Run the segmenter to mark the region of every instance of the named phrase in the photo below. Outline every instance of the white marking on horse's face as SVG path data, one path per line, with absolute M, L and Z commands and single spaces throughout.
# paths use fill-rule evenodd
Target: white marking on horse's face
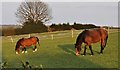
M 18 52 L 15 53 L 18 54 Z
M 76 56 L 80 55 L 78 54 L 80 53 L 76 53 Z
M 27 53 L 27 51 L 24 52 Z

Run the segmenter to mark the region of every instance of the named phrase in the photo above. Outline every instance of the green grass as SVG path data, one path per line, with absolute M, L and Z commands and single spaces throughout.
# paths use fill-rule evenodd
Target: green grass
M 117 32 L 115 33 L 110 33 L 109 36 L 108 42 L 103 55 L 99 55 L 100 48 L 100 44 L 98 43 L 92 45 L 93 47 L 94 56 L 91 56 L 89 55 L 90 51 L 91 50 L 87 49 L 87 55 L 85 56 L 75 56 L 75 51 L 74 44 L 76 40 L 76 36 L 74 36 L 74 38 L 69 37 L 57 38 L 52 40 L 50 39 L 39 40 L 41 44 L 39 48 L 38 46 L 38 51 L 34 53 L 33 53 L 31 48 L 29 48 L 27 49 L 28 53 L 27 54 L 23 54 L 21 53 L 20 55 L 16 55 L 14 50 L 16 42 L 20 37 L 18 36 L 14 37 L 14 41 L 12 44 L 9 37 L 3 37 L 2 40 L 2 62 L 7 62 L 7 67 L 10 68 L 17 68 L 22 67 L 21 61 L 25 62 L 28 61 L 30 62 L 30 65 L 36 66 L 40 66 L 42 63 L 43 68 L 118 68 L 118 34 Z M 82 54 L 84 52 L 82 51 L 81 51 Z M 83 50 L 83 48 L 81 49 Z

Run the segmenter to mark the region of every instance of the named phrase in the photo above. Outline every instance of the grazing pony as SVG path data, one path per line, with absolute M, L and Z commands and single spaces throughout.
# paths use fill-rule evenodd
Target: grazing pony
M 23 52 L 27 53 L 26 48 L 27 47 L 34 46 L 33 51 L 33 52 L 37 51 L 37 45 L 36 47 L 37 41 L 40 47 L 40 45 L 38 37 L 33 37 L 35 36 L 28 38 L 24 38 L 20 39 L 17 41 L 15 49 L 17 55 L 18 54 L 20 53 L 20 45 L 22 48 L 22 53 L 25 53 Z
M 76 50 L 76 55 L 78 56 L 80 53 L 82 43 L 84 43 L 85 44 L 84 51 L 83 55 L 86 55 L 86 46 L 89 46 L 90 52 L 91 50 L 91 55 L 93 55 L 92 47 L 91 44 L 94 43 L 100 42 L 101 44 L 101 48 L 100 53 L 103 54 L 103 51 L 106 45 L 108 37 L 108 31 L 103 28 L 97 28 L 95 29 L 85 30 L 82 32 L 81 32 L 77 38 L 75 46 Z

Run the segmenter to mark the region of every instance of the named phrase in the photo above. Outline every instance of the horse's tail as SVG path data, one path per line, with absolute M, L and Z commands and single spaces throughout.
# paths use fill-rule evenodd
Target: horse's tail
M 108 37 L 108 32 L 105 34 L 107 34 L 105 39 L 105 43 L 104 46 L 105 48 L 107 43 Z
M 39 45 L 40 47 L 39 39 L 37 36 L 36 38 Z

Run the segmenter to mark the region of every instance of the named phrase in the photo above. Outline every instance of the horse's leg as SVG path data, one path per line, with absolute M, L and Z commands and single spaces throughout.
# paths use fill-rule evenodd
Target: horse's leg
M 103 50 L 104 50 L 103 46 L 101 44 L 101 49 L 100 54 L 103 54 Z
M 103 54 L 104 46 L 104 42 L 105 41 L 101 40 L 101 49 L 100 54 Z
M 22 53 L 27 53 L 26 47 L 22 47 Z
M 37 51 L 37 47 L 36 45 L 34 51 Z
M 92 46 L 90 44 L 89 48 L 91 52 L 91 55 L 94 55 L 92 50 Z
M 105 39 L 104 44 L 104 49 L 106 46 L 107 41 Z
M 24 50 L 26 54 L 27 52 L 26 47 L 24 47 Z
M 107 42 L 108 36 L 108 34 L 104 40 L 104 47 L 105 49 Z
M 86 49 L 87 49 L 85 44 L 84 48 L 84 52 L 83 55 L 86 55 Z
M 37 47 L 35 43 L 34 47 L 33 52 L 37 51 Z
M 24 47 L 22 47 L 22 53 L 24 53 Z

